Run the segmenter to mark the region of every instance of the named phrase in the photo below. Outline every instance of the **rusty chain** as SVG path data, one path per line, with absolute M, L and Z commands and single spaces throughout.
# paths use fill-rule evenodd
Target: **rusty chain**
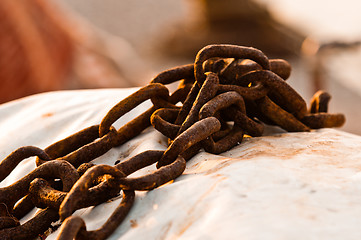
M 57 239 L 104 239 L 111 235 L 127 215 L 134 201 L 135 196 L 134 191 L 148 191 L 175 179 L 182 174 L 186 167 L 186 161 L 202 150 L 216 154 L 229 150 L 241 142 L 245 134 L 255 137 L 263 135 L 264 124 L 277 125 L 287 131 L 308 131 L 319 128 L 341 126 L 345 120 L 344 115 L 327 113 L 330 95 L 322 91 L 317 92 L 312 99 L 309 111 L 304 100 L 286 81 L 291 71 L 291 65 L 283 59 L 269 59 L 259 49 L 224 44 L 206 46 L 197 53 L 195 63 L 177 67 L 161 72 L 149 84 L 118 103 L 108 112 L 99 125 L 88 127 L 44 149 L 31 146 L 22 147 L 13 152 L 0 163 L 0 181 L 6 178 L 21 161 L 35 155 L 37 168 L 12 185 L 0 189 L 0 239 L 31 239 L 46 231 L 51 223 L 61 219 L 62 225 Z M 169 146 L 165 151 L 148 150 L 113 166 L 103 165 L 95 165 L 90 161 L 136 136 L 151 125 L 168 138 Z M 122 201 L 102 227 L 94 231 L 87 231 L 85 223 L 80 217 L 71 215 L 75 210 L 100 204 L 117 196 L 122 196 Z M 141 103 L 150 99 L 154 105 L 139 116 L 117 130 L 111 125 L 118 119 Z M 157 167 L 152 173 L 135 178 L 127 177 L 132 173 L 153 164 Z M 20 219 L 35 207 L 41 209 L 32 219 L 23 224 L 18 223 Z M 178 81 L 180 82 L 177 90 L 170 94 L 166 85 Z

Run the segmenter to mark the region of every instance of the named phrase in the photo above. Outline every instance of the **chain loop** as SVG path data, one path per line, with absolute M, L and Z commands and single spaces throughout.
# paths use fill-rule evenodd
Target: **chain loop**
M 128 213 L 133 204 L 135 196 L 134 191 L 148 191 L 173 181 L 185 171 L 187 161 L 202 150 L 212 153 L 219 154 L 242 142 L 245 133 L 256 138 L 263 135 L 264 124 L 276 125 L 288 131 L 295 132 L 327 127 L 340 127 L 345 121 L 344 115 L 327 113 L 330 95 L 323 91 L 317 92 L 312 98 L 309 111 L 303 98 L 286 82 L 291 72 L 291 66 L 287 61 L 280 59 L 268 59 L 266 55 L 258 49 L 232 45 L 222 44 L 206 46 L 198 52 L 194 64 L 189 64 L 165 70 L 153 78 L 149 84 L 130 95 L 111 108 L 98 125 L 90 126 L 43 149 L 31 146 L 22 147 L 9 154 L 0 164 L 0 181 L 4 180 L 21 161 L 35 155 L 37 168 L 10 186 L 0 188 L 0 236 L 5 239 L 28 239 L 33 238 L 47 230 L 51 223 L 61 219 L 62 225 L 57 239 L 104 239 L 111 235 Z M 142 152 L 113 166 L 103 165 L 95 165 L 92 160 L 135 137 L 151 125 L 168 139 L 168 145 L 164 151 L 150 150 Z M 120 204 L 101 228 L 94 231 L 87 231 L 83 219 L 71 215 L 75 210 L 100 204 L 122 194 L 122 199 Z M 117 130 L 112 125 L 125 114 L 147 100 L 152 102 L 153 106 Z M 43 209 L 26 223 L 20 224 L 18 220 L 35 207 Z M 131 174 L 154 164 L 156 168 L 153 172 L 132 178 Z M 166 85 L 179 81 L 178 88 L 170 95 Z
M 25 159 L 34 156 L 38 156 L 40 160 L 41 159 L 45 161 L 50 159 L 49 155 L 43 150 L 39 148 L 32 146 L 27 146 L 19 148 L 18 149 L 14 151 L 3 160 L 1 161 L 0 166 L 0 182 L 5 179 L 20 162 Z
M 110 126 L 123 115 L 131 110 L 143 102 L 154 97 L 169 98 L 169 92 L 167 88 L 163 85 L 158 83 L 152 83 L 142 88 L 120 102 L 113 107 L 106 115 L 102 120 L 99 127 L 99 136 L 102 137 L 110 131 Z

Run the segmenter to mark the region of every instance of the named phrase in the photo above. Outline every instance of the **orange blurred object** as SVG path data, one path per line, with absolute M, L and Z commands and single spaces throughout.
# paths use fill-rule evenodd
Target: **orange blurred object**
M 71 65 L 73 48 L 71 37 L 62 25 L 61 21 L 54 6 L 47 0 L 0 0 L 0 7 L 0 103 L 8 101 L 32 94 L 47 91 L 61 89 L 65 84 Z

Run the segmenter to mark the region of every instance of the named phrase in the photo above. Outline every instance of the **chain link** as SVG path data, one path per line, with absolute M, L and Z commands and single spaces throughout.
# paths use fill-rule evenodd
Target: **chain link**
M 23 147 L 14 151 L 0 163 L 0 181 L 6 178 L 21 161 L 35 155 L 37 168 L 12 185 L 0 189 L 0 235 L 2 239 L 28 239 L 33 238 L 47 230 L 51 223 L 59 219 L 63 222 L 57 239 L 105 239 L 119 226 L 130 210 L 135 198 L 134 191 L 148 191 L 176 179 L 185 170 L 187 161 L 202 149 L 211 153 L 218 154 L 228 150 L 241 142 L 245 134 L 256 137 L 263 134 L 264 124 L 277 125 L 287 131 L 305 131 L 326 127 L 340 127 L 345 121 L 344 115 L 327 113 L 330 95 L 322 91 L 316 93 L 312 99 L 309 111 L 304 100 L 286 81 L 291 71 L 291 66 L 287 61 L 280 59 L 269 59 L 259 50 L 254 48 L 223 44 L 206 46 L 196 54 L 195 63 L 176 67 L 162 72 L 152 79 L 149 85 L 145 86 L 118 103 L 108 112 L 99 125 L 91 126 L 49 146 L 43 150 L 32 146 Z M 94 165 L 91 161 L 113 148 L 122 144 L 138 135 L 150 125 L 169 138 L 169 147 L 164 151 L 148 150 L 113 166 L 105 165 Z M 87 231 L 85 223 L 80 217 L 71 216 L 75 210 L 99 204 L 121 195 L 122 201 L 102 227 L 94 231 Z M 125 114 L 146 100 L 152 100 L 153 106 L 143 113 L 117 130 L 111 125 Z M 153 172 L 139 177 L 127 177 L 133 173 L 154 163 L 157 167 Z M 43 209 L 27 222 L 20 225 L 19 219 L 35 207 Z M 179 81 L 178 89 L 170 95 L 166 85 Z

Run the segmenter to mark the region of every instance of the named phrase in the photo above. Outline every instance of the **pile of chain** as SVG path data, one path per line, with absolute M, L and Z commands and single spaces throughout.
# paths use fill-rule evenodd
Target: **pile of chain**
M 268 59 L 259 49 L 232 45 L 209 45 L 199 51 L 194 63 L 166 70 L 157 75 L 149 84 L 118 103 L 108 112 L 99 125 L 88 127 L 44 149 L 31 146 L 22 147 L 14 151 L 0 163 L 0 181 L 6 178 L 21 161 L 35 155 L 37 168 L 11 185 L 0 189 L 0 239 L 31 239 L 41 234 L 60 218 L 62 225 L 57 239 L 104 239 L 111 235 L 127 215 L 134 201 L 136 191 L 147 191 L 158 187 L 180 176 L 186 168 L 186 161 L 203 149 L 207 152 L 218 154 L 228 150 L 241 142 L 245 134 L 255 137 L 263 135 L 264 124 L 277 125 L 287 131 L 308 131 L 319 128 L 341 126 L 345 120 L 343 114 L 329 114 L 327 111 L 330 95 L 321 91 L 314 94 L 309 111 L 304 100 L 285 80 L 290 76 L 291 67 L 286 61 L 278 59 Z M 169 145 L 165 151 L 149 150 L 111 166 L 107 165 L 95 165 L 90 161 L 138 135 L 150 125 L 167 137 Z M 102 227 L 93 231 L 88 231 L 82 218 L 72 215 L 75 210 L 97 205 L 118 196 L 122 196 L 122 201 Z M 154 105 L 143 113 L 117 130 L 111 125 L 125 114 L 143 102 L 150 99 Z M 135 178 L 127 176 L 151 164 L 157 165 L 153 173 Z M 40 208 L 33 218 L 23 224 L 18 221 L 35 207 Z M 180 80 L 178 88 L 170 95 L 166 85 Z

